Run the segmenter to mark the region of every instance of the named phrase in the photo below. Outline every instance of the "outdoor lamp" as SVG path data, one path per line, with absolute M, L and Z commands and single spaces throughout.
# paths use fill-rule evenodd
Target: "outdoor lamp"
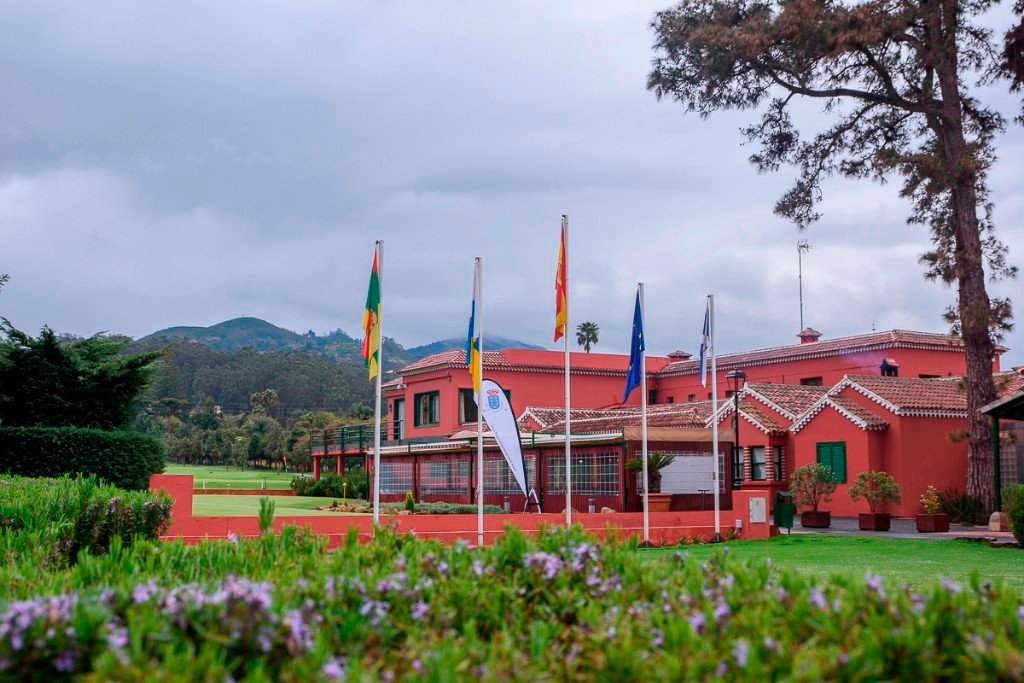
M 733 393 L 734 403 L 734 416 L 733 420 L 735 440 L 734 449 L 736 454 L 741 454 L 739 436 L 739 394 L 743 387 L 746 377 L 746 373 L 739 369 L 735 369 L 730 371 L 726 374 L 726 378 Z M 739 488 L 739 483 L 742 479 L 742 472 L 735 471 L 738 459 L 742 469 L 742 458 L 734 456 L 733 461 L 734 470 L 732 480 L 733 478 L 734 488 Z

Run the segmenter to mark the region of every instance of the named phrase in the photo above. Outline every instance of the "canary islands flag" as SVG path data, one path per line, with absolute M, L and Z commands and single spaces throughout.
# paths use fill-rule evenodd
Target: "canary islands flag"
M 361 354 L 365 361 L 370 380 L 374 379 L 379 371 L 380 345 L 380 314 L 381 310 L 380 289 L 378 266 L 378 252 L 375 248 L 370 280 L 363 320 L 363 326 L 364 335 Z
M 641 365 L 642 355 L 645 350 L 645 344 L 643 334 L 640 295 L 639 290 L 636 299 L 632 332 L 630 357 L 626 381 L 626 386 L 623 403 L 627 401 L 632 390 L 641 384 Z
M 466 361 L 472 380 L 474 394 L 478 395 L 480 387 L 480 339 L 476 324 L 477 303 L 480 297 L 479 274 L 480 263 L 478 259 L 474 272 L 473 294 L 468 328 L 466 352 Z

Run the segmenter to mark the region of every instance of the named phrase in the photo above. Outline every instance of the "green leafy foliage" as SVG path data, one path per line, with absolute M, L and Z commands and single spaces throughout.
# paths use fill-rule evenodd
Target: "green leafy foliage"
M 69 572 L 49 573 L 25 568 L 0 612 L 0 677 L 50 680 L 70 676 L 104 680 L 186 679 L 267 681 L 376 680 L 488 681 L 581 680 L 1010 680 L 1016 680 L 1024 647 L 1021 595 L 998 585 L 934 583 L 919 591 L 886 583 L 875 576 L 818 581 L 762 563 L 747 565 L 718 552 L 705 561 L 690 560 L 684 552 L 657 562 L 644 561 L 632 542 L 596 541 L 578 530 L 550 529 L 531 539 L 512 529 L 490 547 L 472 549 L 462 542 L 447 546 L 382 529 L 364 546 L 352 534 L 341 549 L 329 553 L 324 540 L 290 527 L 275 536 L 187 545 L 142 543 L 102 557 L 84 556 Z M 10 577 L 10 569 L 0 568 L 0 580 Z
M 308 477 L 297 477 L 292 480 L 292 487 L 296 495 L 301 496 L 324 497 L 358 499 L 366 499 L 369 490 L 368 475 L 364 469 L 360 468 L 347 471 L 342 477 L 334 473 L 324 473 L 319 480 Z
M 150 475 L 164 471 L 164 444 L 150 436 L 129 432 L 67 427 L 0 427 L 0 472 L 36 477 L 55 477 L 65 474 L 78 474 L 95 475 L 106 483 L 126 489 L 144 489 L 148 486 Z
M 876 512 L 878 506 L 894 503 L 899 503 L 901 499 L 899 485 L 893 477 L 884 471 L 863 471 L 859 473 L 847 491 L 852 501 L 856 502 L 862 498 L 866 500 L 872 513 Z
M 950 521 L 955 523 L 974 524 L 984 524 L 988 522 L 989 512 L 979 497 L 950 488 L 943 491 L 941 495 L 941 512 L 950 516 Z
M 807 507 L 816 512 L 821 502 L 830 502 L 837 485 L 831 469 L 819 463 L 810 463 L 799 467 L 795 468 L 790 479 L 790 489 L 794 495 L 794 501 L 797 507 Z
M 61 340 L 50 328 L 44 328 L 38 338 L 31 337 L 4 321 L 2 331 L 5 338 L 0 344 L 0 422 L 5 426 L 85 427 L 103 429 L 126 429 L 131 427 L 137 412 L 137 400 L 150 380 L 154 362 L 162 355 L 158 352 L 130 355 L 123 353 L 131 341 L 123 337 L 99 335 L 85 339 Z
M 406 493 L 404 504 L 404 510 L 411 512 L 415 512 L 416 508 L 416 502 L 411 491 Z
M 1004 504 L 1010 528 L 1019 544 L 1024 548 L 1024 484 L 1019 484 L 1014 486 L 1006 487 Z
M 0 560 L 11 562 L 40 561 L 47 566 L 61 567 L 74 562 L 80 551 L 86 551 L 94 555 L 103 554 L 116 542 L 124 546 L 130 545 L 137 538 L 156 539 L 167 527 L 170 520 L 170 499 L 164 495 L 147 492 L 131 492 L 100 484 L 95 477 L 28 478 L 8 476 L 0 479 Z
M 258 515 L 259 523 L 261 534 L 267 534 L 272 530 L 272 526 L 275 513 L 276 504 L 271 498 L 264 496 L 260 498 L 260 503 Z
M 648 453 L 647 463 L 648 467 L 648 488 L 651 493 L 660 493 L 662 477 L 661 471 L 675 460 L 676 456 L 662 451 L 658 450 Z M 643 468 L 643 462 L 642 458 L 632 458 L 626 462 L 625 466 L 628 472 L 642 472 Z

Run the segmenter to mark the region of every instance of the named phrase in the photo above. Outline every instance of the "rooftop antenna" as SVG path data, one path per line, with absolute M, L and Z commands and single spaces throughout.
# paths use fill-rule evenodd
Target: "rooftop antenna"
M 811 251 L 811 245 L 808 240 L 804 239 L 797 242 L 799 272 L 799 286 L 800 308 L 800 328 L 801 332 L 805 329 L 804 324 L 803 306 L 802 285 L 802 254 Z

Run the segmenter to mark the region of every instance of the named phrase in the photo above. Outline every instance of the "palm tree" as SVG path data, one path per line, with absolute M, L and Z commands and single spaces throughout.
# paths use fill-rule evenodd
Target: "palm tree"
M 597 324 L 593 322 L 583 322 L 578 325 L 577 330 L 577 341 L 578 345 L 582 346 L 588 354 L 592 346 L 598 343 L 599 328 Z

